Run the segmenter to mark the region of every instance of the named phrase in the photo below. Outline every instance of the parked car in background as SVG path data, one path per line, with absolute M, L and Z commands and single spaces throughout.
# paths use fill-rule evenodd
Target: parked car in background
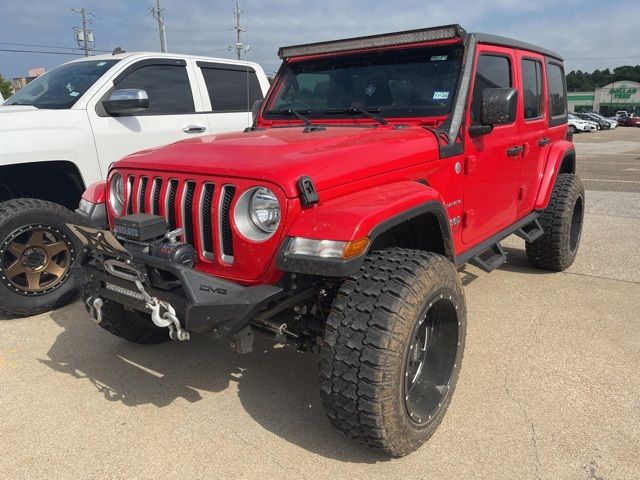
M 615 117 L 620 117 L 627 116 L 629 115 L 627 111 L 624 111 L 620 110 L 622 111 L 617 111 L 615 115 L 617 116 Z
M 70 277 L 70 267 L 78 253 L 66 224 L 76 218 L 71 210 L 77 208 L 85 187 L 105 177 L 110 165 L 127 154 L 206 134 L 239 131 L 252 124 L 251 105 L 265 96 L 269 83 L 260 65 L 234 60 L 155 53 L 121 53 L 116 55 L 92 56 L 61 65 L 31 82 L 0 106 L 0 287 L 0 315 L 25 316 L 60 306 L 72 297 L 74 289 Z M 148 189 L 160 188 L 149 183 Z
M 569 132 L 572 134 L 583 132 L 588 132 L 595 131 L 597 128 L 594 122 L 584 121 L 586 120 L 581 119 L 570 113 L 568 115 L 568 124 Z
M 585 112 L 591 117 L 595 117 L 595 119 L 598 119 L 609 123 L 612 129 L 616 128 L 618 125 L 618 121 L 607 118 L 598 113 L 594 112 Z
M 620 121 L 620 126 L 631 127 L 640 127 L 640 117 L 639 117 L 625 116 L 627 117 L 622 117 Z
M 576 113 L 575 115 L 579 118 L 584 119 L 582 120 L 590 121 L 596 124 L 598 130 L 606 130 L 611 128 L 611 124 L 610 123 L 591 116 L 590 114 L 584 113 Z

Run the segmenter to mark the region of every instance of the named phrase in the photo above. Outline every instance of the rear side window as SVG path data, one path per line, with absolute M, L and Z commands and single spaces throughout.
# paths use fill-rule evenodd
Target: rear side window
M 233 69 L 223 65 L 219 67 L 212 67 L 201 65 L 201 68 L 211 103 L 213 112 L 243 112 L 250 111 L 254 102 L 263 99 L 262 91 L 255 72 L 253 68 L 245 69 Z
M 509 88 L 512 86 L 511 63 L 508 57 L 495 55 L 481 55 L 478 59 L 475 79 L 473 93 L 471 110 L 472 118 L 476 121 L 480 121 L 480 115 L 482 95 L 483 90 L 489 88 Z
M 148 65 L 135 70 L 128 75 L 117 84 L 116 89 L 141 89 L 146 91 L 149 98 L 149 108 L 136 115 L 182 114 L 195 112 L 193 97 L 186 67 L 177 65 Z
M 531 119 L 541 117 L 543 113 L 542 75 L 542 64 L 536 60 L 522 59 L 522 66 L 523 97 L 524 103 L 524 119 Z
M 553 63 L 547 63 L 547 76 L 549 103 L 550 109 L 551 123 L 562 123 L 567 114 L 567 102 L 564 71 L 561 65 Z

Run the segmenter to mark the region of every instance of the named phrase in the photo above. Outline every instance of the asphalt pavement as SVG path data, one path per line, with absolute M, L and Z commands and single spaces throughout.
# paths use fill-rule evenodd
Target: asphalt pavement
M 565 273 L 548 273 L 528 267 L 521 240 L 511 237 L 504 243 L 510 261 L 491 275 L 469 266 L 462 271 L 469 310 L 467 344 L 461 375 L 453 401 L 440 428 L 425 446 L 403 459 L 392 460 L 346 439 L 325 420 L 318 396 L 317 356 L 275 346 L 262 338 L 253 354 L 241 356 L 203 336 L 187 342 L 148 346 L 133 345 L 108 334 L 92 323 L 79 303 L 33 318 L 0 321 L 0 479 L 19 479 L 323 479 L 626 479 L 640 479 L 640 212 L 640 128 L 575 136 L 579 170 L 587 186 L 587 212 L 581 248 L 575 264 Z

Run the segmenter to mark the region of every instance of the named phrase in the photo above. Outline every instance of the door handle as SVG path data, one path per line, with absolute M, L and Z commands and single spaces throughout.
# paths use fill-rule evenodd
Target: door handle
M 537 141 L 538 146 L 543 147 L 550 143 L 550 138 L 546 137 L 542 137 Z
M 183 128 L 183 132 L 190 134 L 202 133 L 206 131 L 206 127 L 198 125 L 189 125 Z
M 517 156 L 522 152 L 524 151 L 524 146 L 515 146 L 507 148 L 507 156 L 513 157 Z

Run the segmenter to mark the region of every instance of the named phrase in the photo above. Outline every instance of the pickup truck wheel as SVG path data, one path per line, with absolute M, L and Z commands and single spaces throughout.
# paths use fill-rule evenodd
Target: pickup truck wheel
M 337 295 L 328 318 L 321 351 L 320 382 L 324 410 L 334 425 L 348 436 L 397 457 L 406 455 L 420 446 L 433 434 L 442 420 L 455 388 L 462 360 L 466 328 L 466 305 L 461 282 L 453 264 L 441 255 L 415 250 L 393 248 L 374 252 L 368 256 L 359 272 L 344 281 Z
M 531 243 L 526 243 L 526 250 L 529 261 L 533 266 L 554 271 L 563 271 L 573 264 L 580 242 L 584 216 L 585 190 L 580 178 L 574 174 L 558 174 L 547 208 L 542 213 L 538 219 L 544 231 L 543 236 Z
M 74 298 L 75 292 L 70 270 L 76 256 L 77 245 L 74 237 L 66 227 L 66 223 L 79 223 L 83 221 L 76 214 L 57 204 L 37 199 L 15 199 L 0 203 L 0 315 L 7 317 L 21 317 L 33 315 L 63 306 Z
M 122 305 L 110 300 L 105 300 L 102 309 L 102 319 L 99 325 L 108 332 L 112 334 L 132 342 L 140 344 L 158 344 L 169 340 L 169 329 L 157 327 L 152 321 L 150 316 L 137 311 L 125 309 Z

